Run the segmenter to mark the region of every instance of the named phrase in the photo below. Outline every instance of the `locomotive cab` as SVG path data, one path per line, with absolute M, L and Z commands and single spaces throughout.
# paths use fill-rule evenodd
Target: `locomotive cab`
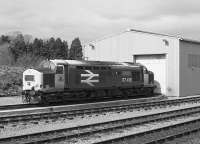
M 63 90 L 65 87 L 65 69 L 64 65 L 62 65 L 56 64 L 51 61 L 45 61 L 42 61 L 39 66 L 35 69 L 28 69 L 23 72 L 23 90 L 22 94 L 26 97 L 22 99 L 26 102 L 34 103 L 33 102 L 39 101 L 40 97 L 41 94 L 44 93 L 51 93 L 51 92 Z
M 43 78 L 44 88 L 49 89 L 47 90 L 53 89 L 54 89 L 54 88 L 58 90 L 60 89 L 64 89 L 65 85 L 65 69 L 64 65 L 56 65 L 51 61 L 45 61 L 41 62 L 41 63 L 39 67 L 41 68 L 39 68 L 42 73 L 43 71 Z
M 65 69 L 63 65 L 58 65 L 56 66 L 55 81 L 55 88 L 58 89 L 64 89 L 65 85 Z
M 147 69 L 144 65 L 143 67 L 144 81 L 144 85 L 154 85 L 154 75 L 152 71 L 147 70 Z

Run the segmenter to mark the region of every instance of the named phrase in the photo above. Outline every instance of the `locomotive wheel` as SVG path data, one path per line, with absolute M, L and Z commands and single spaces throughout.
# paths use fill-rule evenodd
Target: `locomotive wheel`
M 22 95 L 22 102 L 25 103 L 30 103 L 30 99 L 31 99 L 30 95 L 26 93 L 27 94 Z
M 49 103 L 49 102 L 45 96 L 46 95 L 42 96 L 41 97 L 41 104 L 45 106 L 50 104 Z
M 94 93 L 96 93 L 96 97 L 100 99 L 106 96 L 105 90 L 98 90 Z

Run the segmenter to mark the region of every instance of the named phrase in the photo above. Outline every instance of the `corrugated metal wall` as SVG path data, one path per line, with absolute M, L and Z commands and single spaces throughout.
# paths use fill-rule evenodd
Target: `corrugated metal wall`
M 136 32 L 133 31 L 129 32 L 125 32 L 114 36 L 108 37 L 99 41 L 92 42 L 90 43 L 94 46 L 92 49 L 90 45 L 86 45 L 85 50 L 85 56 L 88 57 L 88 60 L 113 61 L 127 61 L 132 62 L 133 60 L 133 55 L 141 55 L 162 54 L 166 55 L 166 63 L 165 61 L 166 69 L 166 83 L 164 87 L 165 87 L 166 91 L 166 95 L 175 96 L 179 96 L 179 39 L 175 37 L 166 36 L 164 35 L 144 33 L 142 32 Z

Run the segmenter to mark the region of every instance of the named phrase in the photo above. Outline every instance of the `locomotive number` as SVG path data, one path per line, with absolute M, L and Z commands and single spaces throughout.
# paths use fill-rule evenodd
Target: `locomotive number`
M 131 83 L 132 82 L 132 78 L 122 78 L 122 82 L 126 82 Z

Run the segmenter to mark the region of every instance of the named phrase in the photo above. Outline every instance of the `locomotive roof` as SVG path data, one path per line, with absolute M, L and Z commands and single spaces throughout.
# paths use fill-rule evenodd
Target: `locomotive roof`
M 60 64 L 67 65 L 83 66 L 109 66 L 124 67 L 137 67 L 141 66 L 141 65 L 128 62 L 119 62 L 103 61 L 92 61 L 76 60 L 64 60 L 57 59 L 53 60 L 49 60 L 52 62 L 56 65 Z

